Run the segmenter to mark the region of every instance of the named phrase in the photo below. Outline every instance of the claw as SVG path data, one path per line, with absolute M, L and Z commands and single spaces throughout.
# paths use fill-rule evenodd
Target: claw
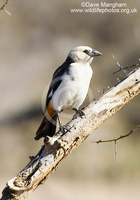
M 73 117 L 73 119 L 77 119 L 75 118 L 79 117 L 81 118 L 86 115 L 85 114 L 82 110 L 80 110 L 73 108 L 74 111 L 76 111 L 76 113 Z
M 68 125 L 64 125 L 62 126 L 61 124 L 60 128 L 60 132 L 61 131 L 63 135 L 67 133 L 67 132 L 71 132 L 70 131 L 73 126 L 72 127 Z

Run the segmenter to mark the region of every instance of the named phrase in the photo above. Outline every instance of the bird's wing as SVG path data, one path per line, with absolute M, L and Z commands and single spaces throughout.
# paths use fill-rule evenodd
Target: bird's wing
M 69 74 L 70 72 L 70 66 L 72 62 L 73 64 L 73 60 L 72 59 L 68 57 L 64 63 L 59 67 L 56 69 L 53 75 L 52 81 L 51 81 L 48 92 L 46 100 L 46 109 L 54 93 L 57 89 L 63 80 L 63 78 L 62 78 L 65 73 Z
M 54 93 L 57 89 L 61 83 L 63 79 L 62 80 L 62 76 L 66 73 L 67 69 L 66 71 L 66 65 L 62 64 L 61 66 L 57 68 L 53 75 L 52 81 L 51 81 L 48 92 L 46 100 L 46 107 L 47 107 Z

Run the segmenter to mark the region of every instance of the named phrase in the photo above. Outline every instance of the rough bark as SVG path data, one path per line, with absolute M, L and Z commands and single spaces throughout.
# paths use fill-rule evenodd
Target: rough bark
M 96 101 L 94 101 L 83 110 L 86 116 L 82 118 L 78 117 L 70 121 L 67 125 L 71 127 L 70 131 L 63 135 L 59 132 L 53 137 L 48 139 L 48 140 L 42 147 L 39 152 L 36 156 L 30 158 L 31 160 L 27 166 L 14 178 L 8 181 L 7 186 L 3 191 L 2 200 L 13 199 L 26 199 L 32 191 L 34 191 L 40 184 L 44 182 L 44 180 L 50 176 L 52 172 L 54 172 L 63 159 L 68 155 L 76 148 L 96 129 L 101 125 L 109 118 L 114 114 L 120 110 L 123 106 L 140 93 L 140 68 L 132 73 L 124 80 L 116 86 L 112 88 L 103 95 Z

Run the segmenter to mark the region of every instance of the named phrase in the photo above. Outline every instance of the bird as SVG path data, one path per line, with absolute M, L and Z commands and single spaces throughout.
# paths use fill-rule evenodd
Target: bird
M 43 115 L 43 119 L 36 133 L 35 140 L 39 140 L 40 138 L 53 137 L 55 134 L 56 130 L 57 120 L 58 120 L 60 131 L 64 131 L 65 127 L 61 125 L 59 114 L 64 110 L 68 109 L 72 109 L 76 111 L 76 113 L 84 114 L 83 112 L 79 110 L 79 108 L 83 103 L 87 95 L 90 83 L 92 77 L 93 71 L 90 65 L 94 57 L 102 55 L 100 52 L 90 47 L 86 46 L 78 46 L 70 51 L 66 59 L 62 65 L 56 69 L 52 77 L 52 80 L 50 84 L 46 99 L 46 106 Z

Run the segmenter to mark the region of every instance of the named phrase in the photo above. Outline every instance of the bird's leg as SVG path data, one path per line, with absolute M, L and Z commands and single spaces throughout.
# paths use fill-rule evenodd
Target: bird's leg
M 63 135 L 70 131 L 70 129 L 73 128 L 67 125 L 63 125 L 62 127 L 62 124 L 60 120 L 59 113 L 57 112 L 58 121 L 59 125 L 59 128 Z
M 82 110 L 79 109 L 79 110 L 75 108 L 72 109 L 77 113 L 73 116 L 73 119 L 77 119 L 75 118 L 79 117 L 81 118 L 86 115 L 85 114 Z
M 58 111 L 57 114 L 58 120 L 60 131 L 62 126 L 60 119 Z

